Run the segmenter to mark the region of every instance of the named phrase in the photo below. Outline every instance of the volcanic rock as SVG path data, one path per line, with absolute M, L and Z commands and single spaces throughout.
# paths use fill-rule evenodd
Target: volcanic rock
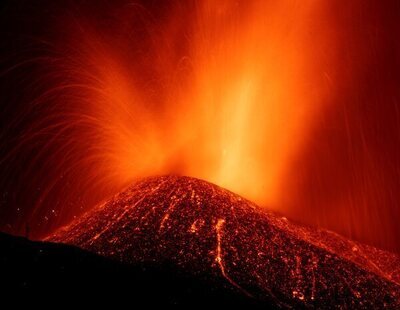
M 253 203 L 233 193 L 208 182 L 189 177 L 163 176 L 150 178 L 139 181 L 107 202 L 96 207 L 66 227 L 62 228 L 47 239 L 51 241 L 65 243 L 129 264 L 151 263 L 156 265 L 167 262 L 189 272 L 194 277 L 205 278 L 212 283 L 223 283 L 227 288 L 259 301 L 281 307 L 379 307 L 400 308 L 400 259 L 396 255 L 352 241 L 328 231 L 295 224 L 285 218 L 262 209 Z

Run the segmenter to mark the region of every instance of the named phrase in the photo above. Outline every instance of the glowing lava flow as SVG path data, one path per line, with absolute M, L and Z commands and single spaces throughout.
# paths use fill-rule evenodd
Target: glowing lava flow
M 279 306 L 306 306 L 329 307 L 337 306 L 358 307 L 400 307 L 400 259 L 395 255 L 350 241 L 333 233 L 296 225 L 281 217 L 261 210 L 254 204 L 230 192 L 210 183 L 189 177 L 167 176 L 146 179 L 135 184 L 106 203 L 97 207 L 47 239 L 53 241 L 67 243 L 128 263 L 152 262 L 156 264 L 168 261 L 190 272 L 195 276 L 206 276 L 216 281 L 225 281 L 227 287 Z

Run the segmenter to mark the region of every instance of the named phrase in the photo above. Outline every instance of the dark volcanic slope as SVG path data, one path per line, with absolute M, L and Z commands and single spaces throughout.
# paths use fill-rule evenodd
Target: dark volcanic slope
M 262 211 L 252 203 L 226 190 L 201 180 L 186 177 L 166 176 L 146 179 L 137 183 L 105 204 L 96 208 L 78 220 L 49 238 L 53 241 L 72 244 L 102 255 L 130 263 L 169 262 L 192 273 L 195 277 L 204 277 L 260 300 L 265 300 L 279 306 L 306 306 L 329 307 L 340 305 L 370 307 L 400 307 L 399 258 L 392 254 L 350 241 L 333 233 L 294 225 L 284 218 Z

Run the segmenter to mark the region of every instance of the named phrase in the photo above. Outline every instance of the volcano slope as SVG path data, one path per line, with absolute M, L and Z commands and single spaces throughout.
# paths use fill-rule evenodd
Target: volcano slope
M 145 179 L 138 182 L 109 201 L 93 209 L 68 226 L 59 230 L 47 240 L 70 244 L 125 263 L 135 264 L 146 263 L 160 264 L 166 262 L 171 263 L 191 273 L 193 277 L 205 278 L 210 283 L 223 283 L 226 288 L 268 304 L 280 307 L 309 307 L 328 308 L 340 306 L 351 307 L 400 308 L 400 259 L 396 255 L 348 240 L 332 232 L 310 228 L 291 223 L 285 218 L 262 210 L 254 204 L 220 187 L 198 179 L 175 176 L 164 176 Z

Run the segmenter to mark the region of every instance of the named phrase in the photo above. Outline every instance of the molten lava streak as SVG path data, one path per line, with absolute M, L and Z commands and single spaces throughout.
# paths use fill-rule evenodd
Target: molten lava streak
M 400 307 L 400 258 L 392 254 L 348 240 L 332 232 L 308 228 L 291 223 L 285 218 L 261 210 L 254 204 L 230 192 L 210 183 L 190 177 L 166 176 L 145 179 L 136 183 L 106 203 L 98 206 L 68 226 L 55 233 L 48 240 L 72 244 L 108 257 L 129 263 L 153 262 L 157 264 L 168 261 L 189 271 L 195 276 L 205 276 L 214 281 L 225 281 L 227 287 L 257 299 L 277 306 L 358 307 Z

